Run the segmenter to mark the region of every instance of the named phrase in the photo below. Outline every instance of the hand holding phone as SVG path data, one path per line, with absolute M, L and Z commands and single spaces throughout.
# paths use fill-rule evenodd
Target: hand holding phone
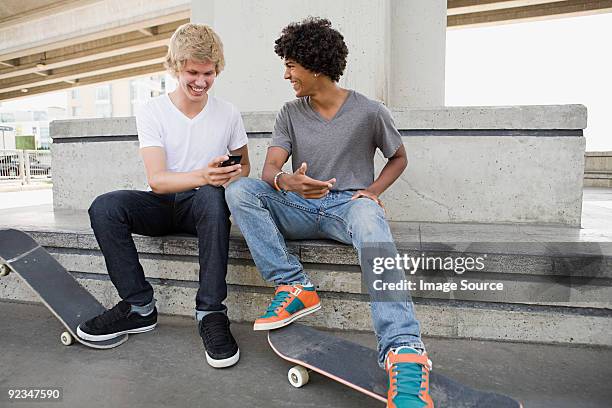
M 220 164 L 220 167 L 226 167 L 231 166 L 237 164 L 239 164 L 241 161 L 242 156 L 240 155 L 228 155 L 229 159 L 225 161 Z
M 209 184 L 215 186 L 222 186 L 234 177 L 235 177 L 241 174 L 241 166 L 239 163 L 241 159 L 241 156 L 234 156 L 225 155 L 214 158 L 206 168 L 202 169 L 203 184 Z M 223 159 L 228 158 L 227 161 Z

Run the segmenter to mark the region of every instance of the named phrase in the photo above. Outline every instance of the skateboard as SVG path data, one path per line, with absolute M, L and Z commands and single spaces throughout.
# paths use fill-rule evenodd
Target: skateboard
M 388 376 L 377 364 L 378 353 L 374 350 L 297 323 L 268 332 L 268 342 L 275 353 L 285 360 L 297 364 L 288 371 L 289 382 L 295 387 L 300 387 L 309 382 L 309 371 L 316 372 L 378 400 L 386 403 Z M 435 368 L 430 373 L 430 393 L 436 407 L 471 408 L 522 408 L 521 404 L 513 399 L 504 395 L 473 389 L 436 372 Z
M 79 324 L 105 311 L 105 307 L 96 300 L 70 273 L 33 239 L 24 232 L 12 229 L 0 230 L 0 276 L 4 276 L 11 272 L 16 273 L 38 296 L 44 304 L 67 329 L 60 335 L 61 343 L 67 346 L 73 344 L 75 340 L 88 347 L 99 349 L 106 349 L 118 346 L 127 340 L 128 334 L 112 339 L 98 342 L 85 341 L 77 336 L 76 331 Z

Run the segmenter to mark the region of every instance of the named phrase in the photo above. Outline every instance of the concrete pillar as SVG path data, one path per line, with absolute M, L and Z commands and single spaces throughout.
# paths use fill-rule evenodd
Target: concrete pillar
M 206 24 L 212 26 L 214 25 L 214 10 L 215 0 L 191 0 L 191 16 L 190 21 L 193 23 L 202 24 Z
M 445 102 L 445 56 L 447 5 L 446 0 L 390 0 L 390 38 L 388 63 L 389 67 L 387 79 L 387 104 L 392 108 L 409 107 L 421 107 L 444 106 Z
M 192 0 L 192 22 L 210 24 L 220 35 L 224 44 L 226 68 L 216 81 L 213 93 L 235 104 L 242 111 L 276 111 L 285 102 L 294 98 L 292 90 L 283 78 L 283 62 L 273 53 L 274 41 L 288 23 L 301 20 L 309 16 L 328 18 L 343 35 L 349 49 L 347 68 L 340 81 L 340 86 L 356 90 L 372 98 L 383 101 L 391 107 L 444 105 L 444 66 L 446 15 L 446 0 L 308 0 L 269 0 L 255 2 L 251 0 Z

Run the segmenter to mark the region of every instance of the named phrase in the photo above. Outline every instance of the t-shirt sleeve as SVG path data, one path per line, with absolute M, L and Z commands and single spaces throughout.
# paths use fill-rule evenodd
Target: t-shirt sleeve
M 248 140 L 243 121 L 240 112 L 234 108 L 232 115 L 231 132 L 228 145 L 228 149 L 230 152 L 238 149 L 244 146 L 248 143 Z
M 151 104 L 144 104 L 137 109 L 136 114 L 136 120 L 138 137 L 140 148 L 149 147 L 164 147 L 162 139 L 162 130 L 157 119 L 152 111 L 152 107 Z
M 292 143 L 289 131 L 289 120 L 288 111 L 285 105 L 277 114 L 272 135 L 272 139 L 269 147 L 280 147 L 287 151 L 290 155 L 292 151 Z
M 375 127 L 375 141 L 376 145 L 382 152 L 385 157 L 388 158 L 392 157 L 396 152 L 402 143 L 401 135 L 397 129 L 392 116 L 388 108 L 381 104 L 376 116 Z

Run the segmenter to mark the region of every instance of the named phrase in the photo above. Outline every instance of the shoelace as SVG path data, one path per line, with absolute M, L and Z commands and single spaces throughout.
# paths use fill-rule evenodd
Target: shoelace
M 277 293 L 268 307 L 265 314 L 273 312 L 285 302 L 288 298 L 290 294 L 291 293 L 284 291 L 282 291 Z
M 210 321 L 205 325 L 200 323 L 200 331 L 207 343 L 213 346 L 218 346 L 223 345 L 228 343 L 230 338 L 230 334 L 228 322 L 223 319 L 216 320 Z
M 106 311 L 100 315 L 95 318 L 92 323 L 95 327 L 100 328 L 111 325 L 120 320 L 124 319 L 129 314 L 129 309 L 127 313 L 121 310 L 121 302 L 112 308 Z
M 420 397 L 421 393 L 426 390 L 422 383 L 425 381 L 423 369 L 418 363 L 396 363 L 392 369 L 393 374 L 393 378 L 397 392 L 396 400 L 401 400 L 406 399 L 413 400 Z M 415 366 L 419 366 L 418 370 Z

